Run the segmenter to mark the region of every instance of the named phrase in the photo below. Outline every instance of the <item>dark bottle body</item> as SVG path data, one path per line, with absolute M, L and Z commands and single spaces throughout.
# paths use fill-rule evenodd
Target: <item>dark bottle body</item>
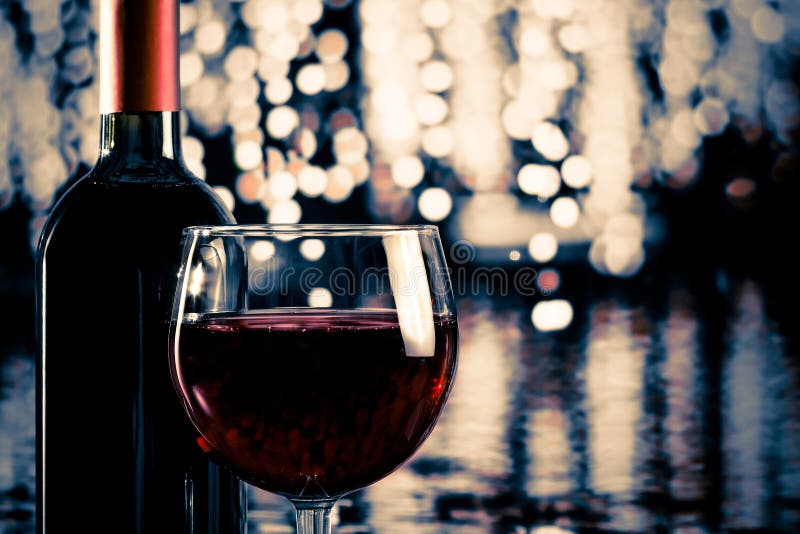
M 242 533 L 244 520 L 242 486 L 229 472 L 210 463 L 195 442 L 197 435 L 180 406 L 170 380 L 168 361 L 168 319 L 178 270 L 181 228 L 195 224 L 223 224 L 232 222 L 232 217 L 209 187 L 187 173 L 181 163 L 177 135 L 177 113 L 119 113 L 103 116 L 101 157 L 95 169 L 76 183 L 56 205 L 43 231 L 37 263 L 40 349 L 37 365 L 37 477 L 37 530 L 41 532 L 189 533 Z

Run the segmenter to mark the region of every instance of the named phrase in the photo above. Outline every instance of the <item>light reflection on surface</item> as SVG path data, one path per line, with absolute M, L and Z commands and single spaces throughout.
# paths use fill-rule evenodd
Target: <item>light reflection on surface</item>
M 725 525 L 731 528 L 756 528 L 764 522 L 767 511 L 764 507 L 764 499 L 768 493 L 767 461 L 768 443 L 765 424 L 775 408 L 774 383 L 769 382 L 768 356 L 770 352 L 770 341 L 763 315 L 763 303 L 759 290 L 751 283 L 746 283 L 740 288 L 735 310 L 736 316 L 730 331 L 731 351 L 723 365 L 723 451 L 726 470 L 724 499 L 726 512 L 724 519 Z
M 554 408 L 543 408 L 534 411 L 530 417 L 528 433 L 529 437 L 528 443 L 530 462 L 526 483 L 526 492 L 533 497 L 545 497 L 558 496 L 570 493 L 573 488 L 573 482 L 571 478 L 571 454 L 568 433 L 568 427 L 565 414 L 562 410 Z M 543 404 L 559 404 L 557 398 L 544 398 Z
M 699 500 L 706 497 L 702 471 L 703 463 L 702 440 L 703 432 L 702 413 L 697 410 L 697 405 L 703 402 L 701 395 L 702 366 L 697 339 L 698 325 L 691 309 L 691 296 L 679 293 L 672 301 L 672 309 L 667 318 L 664 331 L 665 360 L 661 371 L 666 379 L 666 404 L 667 411 L 664 422 L 670 466 L 673 473 L 669 484 L 672 497 L 681 500 Z
M 576 311 L 572 325 L 560 333 L 538 333 L 530 323 L 530 305 L 517 299 L 463 298 L 459 302 L 461 352 L 457 379 L 444 414 L 427 442 L 410 462 L 382 481 L 341 501 L 334 515 L 338 533 L 410 533 L 451 534 L 655 531 L 698 533 L 726 531 L 736 528 L 791 532 L 800 527 L 800 430 L 800 367 L 790 343 L 767 315 L 768 297 L 754 282 L 737 282 L 719 310 L 709 312 L 707 297 L 687 289 L 651 290 L 644 296 L 628 290 L 621 296 L 569 297 Z M 0 397 L 0 533 L 31 533 L 33 504 L 33 359 L 2 354 Z M 250 533 L 292 533 L 294 515 L 288 501 L 253 489 L 250 493 Z M 252 257 L 270 256 L 267 248 L 250 250 Z
M 444 414 L 430 438 L 423 448 L 423 454 L 444 457 L 453 462 L 463 470 L 463 474 L 454 476 L 459 480 L 454 484 L 457 489 L 460 482 L 470 482 L 462 488 L 471 487 L 477 492 L 482 480 L 500 480 L 511 468 L 504 421 L 508 419 L 513 397 L 514 384 L 518 376 L 515 341 L 519 334 L 507 317 L 498 318 L 485 309 L 479 309 L 470 317 L 460 319 L 460 342 L 458 375 Z
M 623 495 L 635 489 L 635 479 L 634 466 L 637 436 L 637 426 L 642 414 L 642 371 L 645 354 L 644 348 L 638 345 L 632 335 L 631 318 L 625 310 L 615 309 L 607 304 L 599 304 L 592 311 L 586 358 L 585 379 L 586 408 L 589 429 L 590 485 L 596 492 Z

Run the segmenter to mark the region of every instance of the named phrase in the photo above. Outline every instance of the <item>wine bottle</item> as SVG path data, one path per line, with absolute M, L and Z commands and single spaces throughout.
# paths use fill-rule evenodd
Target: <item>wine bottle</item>
M 93 169 L 70 188 L 54 206 L 42 233 L 37 260 L 37 288 L 39 349 L 37 359 L 37 532 L 51 534 L 74 532 L 235 534 L 244 531 L 244 488 L 227 470 L 210 463 L 196 442 L 197 435 L 181 407 L 170 378 L 168 358 L 168 318 L 178 272 L 181 230 L 188 225 L 233 223 L 233 217 L 210 188 L 188 172 L 181 158 L 178 68 L 178 0 L 101 0 L 99 56 L 101 130 L 100 155 Z

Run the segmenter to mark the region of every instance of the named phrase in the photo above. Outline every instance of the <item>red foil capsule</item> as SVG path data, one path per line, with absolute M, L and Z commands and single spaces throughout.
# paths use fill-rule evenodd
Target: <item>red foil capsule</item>
M 104 114 L 119 112 L 151 112 L 180 111 L 178 45 L 179 39 L 178 16 L 179 11 L 178 0 L 100 0 L 100 32 L 99 52 L 100 112 Z

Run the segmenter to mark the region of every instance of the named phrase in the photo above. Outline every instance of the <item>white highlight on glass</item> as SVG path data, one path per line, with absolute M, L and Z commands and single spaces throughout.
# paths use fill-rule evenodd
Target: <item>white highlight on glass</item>
M 190 277 L 190 281 L 188 286 L 188 290 L 191 295 L 195 296 L 199 295 L 202 290 L 202 287 L 205 280 L 205 276 L 204 271 L 201 264 L 199 262 L 196 267 L 192 271 Z
M 405 355 L 411 357 L 430 357 L 434 355 L 435 345 L 435 335 L 429 282 L 418 233 L 413 231 L 402 231 L 383 236 L 382 241 L 386 253 L 389 277 L 405 349 Z

